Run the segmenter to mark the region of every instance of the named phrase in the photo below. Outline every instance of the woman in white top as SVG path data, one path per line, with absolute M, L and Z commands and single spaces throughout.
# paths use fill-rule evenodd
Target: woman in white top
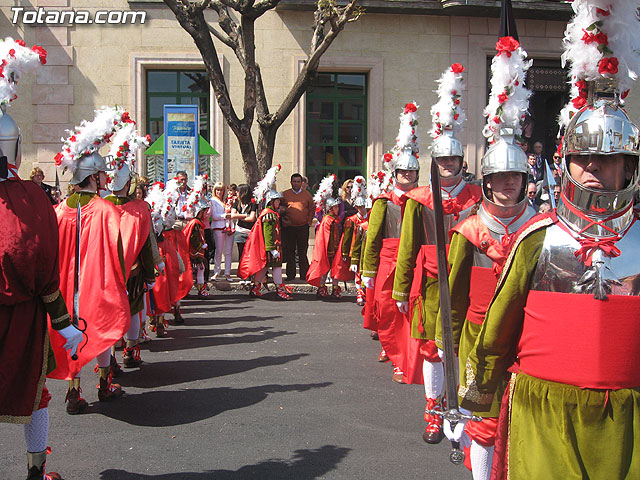
M 210 225 L 213 232 L 215 247 L 214 274 L 212 280 L 218 280 L 221 269 L 222 256 L 224 252 L 225 260 L 225 277 L 227 281 L 232 282 L 231 275 L 232 251 L 234 241 L 233 232 L 229 233 L 225 231 L 225 225 L 227 220 L 231 218 L 231 214 L 225 212 L 225 204 L 224 197 L 226 192 L 225 185 L 221 182 L 217 182 L 213 188 L 213 195 L 211 199 L 211 216 Z

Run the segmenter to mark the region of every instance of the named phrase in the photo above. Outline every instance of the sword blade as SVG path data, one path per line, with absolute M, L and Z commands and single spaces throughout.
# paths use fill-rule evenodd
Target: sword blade
M 81 231 L 81 210 L 80 199 L 78 199 L 79 202 L 77 207 L 76 216 L 76 240 L 75 251 L 74 274 L 74 284 L 73 307 L 72 323 L 77 327 L 79 326 L 79 290 L 80 268 L 80 253 Z
M 451 302 L 448 275 L 448 267 L 446 251 L 446 246 L 443 208 L 438 165 L 433 158 L 431 164 L 431 178 L 435 226 L 439 293 L 439 299 L 442 328 L 442 337 L 444 356 L 443 362 L 445 369 L 445 388 L 448 410 L 458 410 L 457 383 L 455 364 L 456 359 L 454 350 L 451 311 Z

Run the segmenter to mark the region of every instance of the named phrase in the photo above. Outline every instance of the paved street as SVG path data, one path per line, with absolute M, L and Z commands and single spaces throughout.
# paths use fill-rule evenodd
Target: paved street
M 290 479 L 471 479 L 468 470 L 449 464 L 447 441 L 433 447 L 422 443 L 424 397 L 422 387 L 392 383 L 392 366 L 376 362 L 379 346 L 362 327 L 360 309 L 350 297 L 338 302 L 318 301 L 312 293 L 298 294 L 293 302 L 278 302 L 272 292 L 264 299 L 250 299 L 245 291 L 220 293 L 205 300 L 189 299 L 184 302 L 186 326 L 170 326 L 168 339 L 155 339 L 142 347 L 144 365 L 118 378 L 127 394 L 114 403 L 98 403 L 93 363 L 85 368 L 82 386 L 90 407 L 84 415 L 70 416 L 64 412 L 65 381 L 48 381 L 52 394 L 49 469 L 62 473 L 67 480 Z M 5 479 L 25 479 L 26 465 L 22 426 L 2 424 L 0 439 L 0 478 Z

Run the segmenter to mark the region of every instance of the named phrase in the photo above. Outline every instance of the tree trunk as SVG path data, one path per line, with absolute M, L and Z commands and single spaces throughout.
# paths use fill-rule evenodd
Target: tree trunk
M 266 126 L 262 126 L 261 125 L 257 143 L 257 152 L 256 156 L 258 169 L 263 177 L 267 170 L 272 166 L 275 147 L 276 136 L 279 126 L 275 124 L 271 123 Z

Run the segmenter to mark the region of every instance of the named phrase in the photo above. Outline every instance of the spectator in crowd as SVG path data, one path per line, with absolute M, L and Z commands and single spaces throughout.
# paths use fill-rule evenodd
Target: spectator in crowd
M 296 251 L 299 259 L 299 274 L 301 279 L 305 280 L 309 265 L 307 254 L 309 238 L 309 228 L 314 217 L 315 205 L 311 194 L 302 187 L 302 177 L 299 173 L 295 173 L 290 177 L 291 188 L 282 192 L 286 206 L 286 212 L 282 222 L 282 234 L 284 257 L 286 264 L 286 275 L 288 282 L 296 277 Z
M 57 204 L 55 187 L 43 183 L 45 177 L 42 169 L 38 167 L 34 167 L 31 172 L 30 176 L 30 180 L 40 186 L 45 192 L 48 198 L 52 204 Z
M 340 205 L 339 218 L 342 226 L 344 224 L 344 220 L 349 217 L 356 214 L 357 212 L 356 208 L 352 205 L 351 194 L 354 182 L 353 179 L 347 179 L 342 185 L 340 194 L 342 201 Z
M 533 182 L 529 182 L 527 186 L 527 202 L 531 208 L 532 208 L 536 211 L 538 211 L 539 206 L 536 202 L 537 188 L 535 183 Z
M 176 209 L 176 214 L 178 219 L 173 229 L 181 230 L 185 227 L 189 219 L 185 208 L 186 204 L 186 200 L 190 190 L 188 186 L 188 174 L 184 171 L 178 171 L 176 175 L 179 185 L 179 196 Z
M 555 202 L 557 206 L 557 204 L 560 198 L 561 186 L 559 183 L 553 186 L 553 193 Z
M 522 149 L 525 153 L 526 154 L 530 152 L 528 152 L 529 148 L 529 145 L 527 140 L 525 138 L 520 145 Z
M 544 172 L 543 167 L 537 167 L 537 161 L 535 153 L 530 153 L 527 158 L 529 169 L 528 181 L 535 183 L 538 190 L 538 192 L 541 188 L 544 177 Z
M 562 167 L 561 163 L 562 159 L 561 154 L 557 152 L 556 151 L 553 155 L 553 162 L 551 166 L 551 169 L 557 183 L 559 184 L 562 177 Z
M 206 247 L 204 253 L 205 258 L 204 265 L 204 278 L 206 282 L 210 277 L 210 267 L 211 261 L 214 257 L 215 249 L 215 242 L 213 232 L 211 225 L 211 211 L 203 218 L 202 222 L 204 225 L 204 232 Z M 211 187 L 208 181 L 203 184 L 203 194 L 210 205 L 211 203 Z
M 476 181 L 476 176 L 472 173 L 468 172 L 468 165 L 466 161 L 463 161 L 462 167 L 462 171 L 463 179 L 468 183 L 472 183 Z
M 242 257 L 244 247 L 254 223 L 257 219 L 257 205 L 253 200 L 252 193 L 248 184 L 240 184 L 237 189 L 238 197 L 232 208 L 231 214 L 231 218 L 237 221 L 234 238 L 238 251 L 238 260 Z
M 536 158 L 536 167 L 541 170 L 544 170 L 547 163 L 546 159 L 543 152 L 543 145 L 540 141 L 536 141 L 533 145 L 533 152 Z
M 302 189 L 307 191 L 309 190 L 309 186 L 308 177 L 304 176 L 302 176 Z
M 233 242 L 233 234 L 229 234 L 225 229 L 226 222 L 231 219 L 231 212 L 225 213 L 225 195 L 226 191 L 225 186 L 222 182 L 217 182 L 213 188 L 213 195 L 211 199 L 211 211 L 210 222 L 213 232 L 215 247 L 214 274 L 212 280 L 218 280 L 221 270 L 222 256 L 225 255 L 225 279 L 230 282 L 232 281 L 231 274 L 232 252 Z

